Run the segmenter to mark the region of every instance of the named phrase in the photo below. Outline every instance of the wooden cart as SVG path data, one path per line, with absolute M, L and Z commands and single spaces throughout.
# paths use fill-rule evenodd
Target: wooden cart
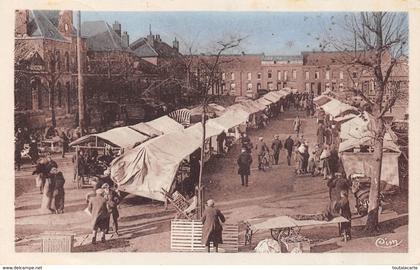
M 338 224 L 340 233 L 341 223 L 349 222 L 350 221 L 343 217 L 337 217 L 329 221 L 305 220 L 297 220 L 287 216 L 282 216 L 269 219 L 262 222 L 258 222 L 262 219 L 247 220 L 247 224 L 246 235 L 245 234 L 246 244 L 251 244 L 252 237 L 257 231 L 270 230 L 272 238 L 280 243 L 282 238 L 287 236 L 294 235 L 298 235 L 302 227 L 321 226 L 327 225 Z M 347 240 L 345 237 L 345 241 Z

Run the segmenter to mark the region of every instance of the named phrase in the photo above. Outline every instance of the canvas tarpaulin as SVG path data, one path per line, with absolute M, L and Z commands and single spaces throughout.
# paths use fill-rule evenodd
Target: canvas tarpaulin
M 222 115 L 225 108 L 222 106 L 214 103 L 210 103 L 207 107 L 207 113 L 213 113 L 217 115 L 215 116 L 220 116 Z M 192 116 L 195 115 L 201 115 L 203 111 L 203 106 L 201 105 L 190 110 Z
M 212 119 L 208 120 L 208 124 L 216 127 L 220 127 L 224 129 L 224 131 L 227 131 L 232 128 L 238 126 L 247 122 L 250 114 L 242 110 L 227 110 L 222 116 Z
M 72 142 L 70 145 L 71 146 L 79 145 L 85 143 L 98 139 L 102 140 L 111 145 L 120 147 L 126 149 L 130 149 L 138 144 L 146 141 L 150 139 L 150 136 L 145 135 L 129 127 L 119 127 L 117 128 L 111 129 L 105 132 L 94 134 L 90 134 L 82 137 Z
M 322 106 L 331 101 L 331 98 L 325 95 L 321 95 L 316 97 L 313 99 L 313 101 L 317 106 Z
M 355 173 L 361 173 L 366 175 L 370 175 L 372 169 L 373 161 L 373 153 L 351 153 L 345 152 L 341 154 L 341 158 L 346 175 L 349 175 Z M 395 186 L 399 186 L 398 161 L 399 153 L 384 153 L 382 161 L 381 180 Z
M 202 145 L 202 136 L 203 132 L 201 123 L 198 123 L 184 130 L 160 136 L 141 145 L 129 151 L 114 161 L 111 166 L 111 177 L 119 186 L 119 190 L 140 196 L 162 201 L 166 198 L 161 194 L 162 188 L 169 192 L 172 185 L 180 163 Z M 206 139 L 221 134 L 224 128 L 212 126 L 206 123 Z
M 157 200 L 164 201 L 165 199 L 161 192 L 163 187 L 166 191 L 170 190 L 180 163 L 185 158 L 201 146 L 201 138 L 192 132 L 180 131 L 174 133 L 163 135 L 140 145 L 114 160 L 111 165 L 111 177 L 119 186 L 119 190 L 127 192 L 132 194 Z
M 248 101 L 244 101 L 240 103 L 250 108 L 255 112 L 253 113 L 264 111 L 266 107 L 260 103 L 250 100 L 246 100 Z
M 345 112 L 352 111 L 353 111 L 356 113 L 357 113 L 357 109 L 354 107 L 335 99 L 332 99 L 331 101 L 321 106 L 321 107 L 325 112 L 329 114 L 333 117 L 336 117 Z
M 134 129 L 139 132 L 150 137 L 154 137 L 162 135 L 163 133 L 162 131 L 158 130 L 151 126 L 146 123 L 140 122 L 142 123 L 140 123 L 130 126 L 130 128 Z
M 165 134 L 178 131 L 182 131 L 184 128 L 184 126 L 166 115 L 148 122 L 146 123 L 150 126 L 164 133 Z
M 257 98 L 256 102 L 261 104 L 267 107 L 268 106 L 269 106 L 274 103 L 268 100 L 263 97 L 258 99 Z
M 274 91 L 270 92 L 269 92 L 263 96 L 266 99 L 274 103 L 278 102 L 281 98 L 281 96 L 278 92 Z

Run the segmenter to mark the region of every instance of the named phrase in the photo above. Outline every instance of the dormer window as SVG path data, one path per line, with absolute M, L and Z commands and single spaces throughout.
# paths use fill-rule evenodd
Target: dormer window
M 66 23 L 64 26 L 65 31 L 67 32 L 69 28 L 68 24 Z

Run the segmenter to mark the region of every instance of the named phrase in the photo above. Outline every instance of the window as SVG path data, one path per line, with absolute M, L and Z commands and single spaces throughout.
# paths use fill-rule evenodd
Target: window
M 235 75 L 233 71 L 231 74 L 231 80 L 235 80 Z
M 330 90 L 330 83 L 327 82 L 325 85 L 325 90 L 328 91 Z
M 332 84 L 332 91 L 335 91 L 336 89 L 336 84 L 334 81 Z
M 305 79 L 308 80 L 309 80 L 309 71 L 306 71 L 305 74 Z
M 252 79 L 252 75 L 251 72 L 248 72 L 247 75 L 247 80 L 251 80 Z
M 261 88 L 261 83 L 257 83 L 257 90 L 260 90 Z
M 257 75 L 257 79 L 260 80 L 261 80 L 261 73 L 258 73 Z
M 357 73 L 356 72 L 352 72 L 352 78 L 357 78 Z
M 267 85 L 267 89 L 271 91 L 275 88 L 273 88 L 273 83 L 272 82 L 268 82 Z
M 319 71 L 316 71 L 315 74 L 315 78 L 316 80 L 319 79 L 319 74 L 320 76 Z
M 226 78 L 226 73 L 222 73 L 222 80 L 225 80 Z
M 342 80 L 344 78 L 343 73 L 341 70 L 339 74 L 339 79 Z
M 230 89 L 231 91 L 235 91 L 235 85 L 236 87 L 235 83 L 231 83 L 230 85 Z
M 252 83 L 248 83 L 247 86 L 247 91 L 252 91 Z
M 288 71 L 284 71 L 284 80 L 286 80 L 287 82 L 288 78 Z
M 277 71 L 277 78 L 278 80 L 282 80 L 282 72 L 281 71 Z
M 369 83 L 370 82 L 366 81 L 364 83 L 363 81 L 362 88 L 362 92 L 365 94 L 367 94 L 369 90 Z
M 325 79 L 328 80 L 330 79 L 330 72 L 328 69 L 325 74 Z
M 66 90 L 67 106 L 67 113 L 71 113 L 71 99 L 70 84 L 69 82 L 66 82 Z
M 268 70 L 268 75 L 267 75 L 270 80 L 272 77 L 272 71 L 270 70 Z
M 374 95 L 375 93 L 375 89 L 376 83 L 373 81 L 371 81 L 369 89 L 369 95 Z
M 339 86 L 339 91 L 343 91 L 343 83 L 340 83 Z
M 64 60 L 65 70 L 67 72 L 71 71 L 70 70 L 69 56 L 68 52 L 65 52 Z
M 68 24 L 66 22 L 65 26 L 64 24 L 65 32 L 67 32 L 69 28 Z
M 296 80 L 297 76 L 297 71 L 296 70 L 292 70 L 292 76 L 293 80 Z
M 308 93 L 310 90 L 310 83 L 305 83 L 305 89 Z

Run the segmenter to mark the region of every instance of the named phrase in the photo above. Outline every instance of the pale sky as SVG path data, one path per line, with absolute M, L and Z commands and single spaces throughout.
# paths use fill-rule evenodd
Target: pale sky
M 90 12 L 82 12 L 82 21 L 105 20 L 111 25 L 116 20 L 122 24 L 122 31 L 127 31 L 130 36 L 130 43 L 141 37 L 148 35 L 150 23 L 153 34 L 160 34 L 162 40 L 171 45 L 175 36 L 180 42 L 180 49 L 183 53 L 189 47 L 193 48 L 194 53 L 202 53 L 218 41 L 225 40 L 230 36 L 247 37 L 235 52 L 256 53 L 264 53 L 268 55 L 294 55 L 299 54 L 303 51 L 318 49 L 320 43 L 317 39 L 326 27 L 337 27 L 336 23 L 342 19 L 345 13 L 317 12 L 238 12 Z

